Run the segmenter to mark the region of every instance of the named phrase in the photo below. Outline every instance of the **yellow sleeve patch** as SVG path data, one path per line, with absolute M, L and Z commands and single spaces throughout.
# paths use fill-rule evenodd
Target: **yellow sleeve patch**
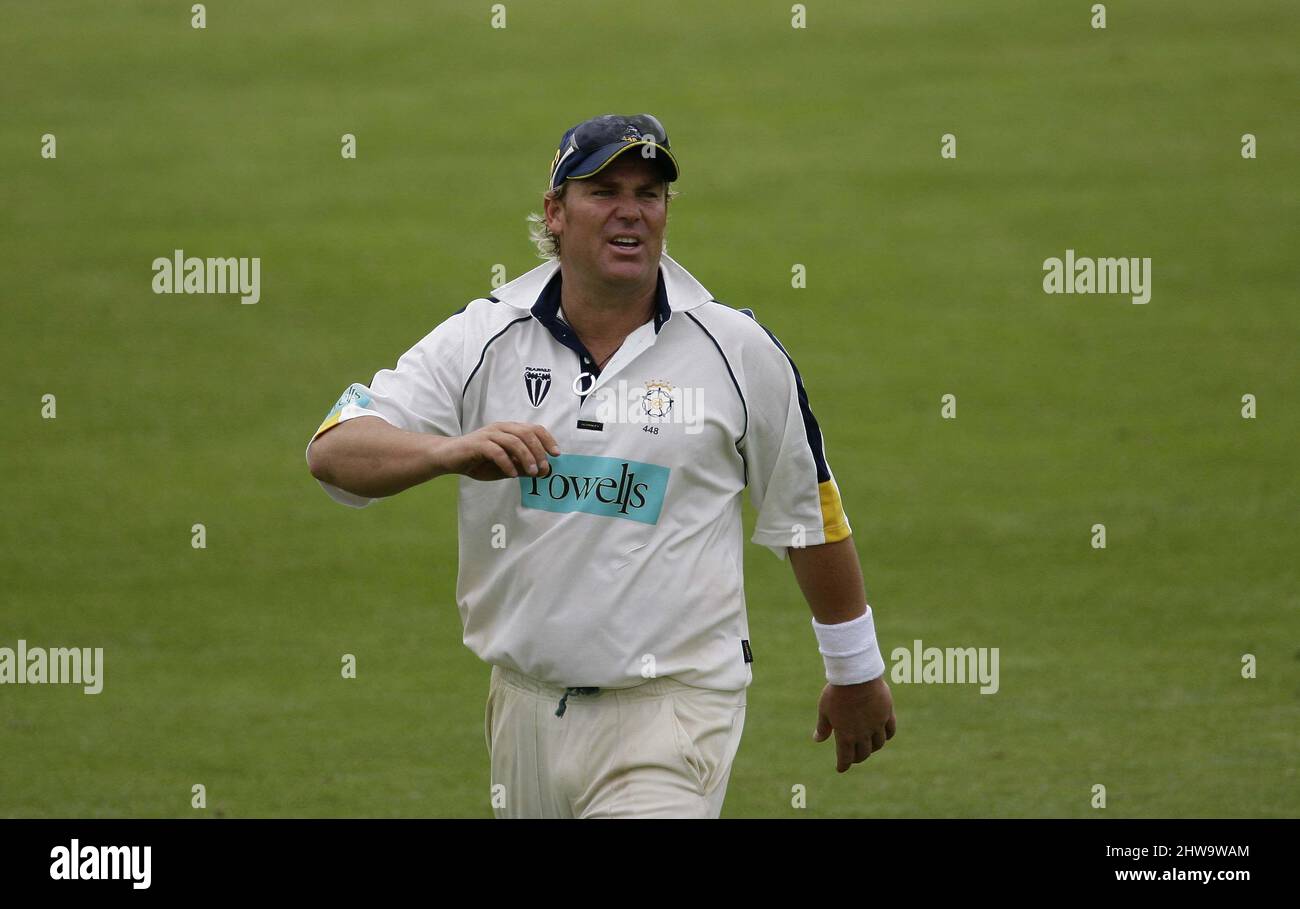
M 323 433 L 339 423 L 342 410 L 348 405 L 354 403 L 363 408 L 368 408 L 372 401 L 367 387 L 354 382 L 343 394 L 332 407 L 324 420 L 312 437 L 312 442 Z
M 340 416 L 341 410 L 336 410 L 329 415 L 315 432 L 312 438 L 313 441 L 327 430 L 338 424 Z
M 832 478 L 818 485 L 825 539 L 827 543 L 840 541 L 850 536 L 852 531 L 845 513 L 837 487 Z

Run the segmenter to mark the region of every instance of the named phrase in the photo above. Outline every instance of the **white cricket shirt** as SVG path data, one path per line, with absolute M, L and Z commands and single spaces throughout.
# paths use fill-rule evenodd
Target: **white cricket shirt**
M 743 579 L 742 490 L 748 485 L 758 519 L 752 539 L 784 559 L 786 547 L 838 541 L 851 533 L 800 375 L 783 347 L 750 313 L 720 303 L 676 261 L 662 256 L 654 318 L 632 332 L 601 371 L 559 312 L 561 274 L 557 260 L 541 265 L 449 317 L 367 385 L 351 385 L 312 438 L 349 419 L 372 414 L 404 430 L 450 436 L 467 434 L 497 420 L 542 424 L 554 435 L 562 455 L 550 458 L 551 475 L 482 482 L 459 476 L 459 570 L 456 593 L 466 645 L 482 659 L 560 686 L 626 687 L 666 675 L 695 686 L 735 691 L 752 680 Z M 373 500 L 321 483 L 334 500 L 360 508 Z

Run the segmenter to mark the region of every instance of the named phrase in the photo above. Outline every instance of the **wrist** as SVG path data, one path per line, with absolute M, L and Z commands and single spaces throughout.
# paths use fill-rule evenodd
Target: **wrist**
M 430 435 L 424 437 L 426 442 L 425 463 L 427 478 L 431 479 L 455 472 L 452 468 L 453 460 L 451 456 L 450 448 L 457 441 L 457 437 L 449 437 Z
M 863 683 L 884 676 L 885 666 L 876 638 L 871 607 L 867 605 L 865 614 L 851 621 L 824 626 L 814 618 L 812 622 L 825 666 L 827 682 L 834 685 L 850 685 Z

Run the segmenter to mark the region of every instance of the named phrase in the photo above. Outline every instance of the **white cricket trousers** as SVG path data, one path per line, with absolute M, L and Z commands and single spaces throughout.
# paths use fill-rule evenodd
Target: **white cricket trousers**
M 669 678 L 654 679 L 631 688 L 599 690 L 596 694 L 569 694 L 562 717 L 555 714 L 566 690 L 499 666 L 493 666 L 484 729 L 490 756 L 493 813 L 499 818 L 718 818 L 743 729 L 747 691 L 723 691 L 694 687 Z

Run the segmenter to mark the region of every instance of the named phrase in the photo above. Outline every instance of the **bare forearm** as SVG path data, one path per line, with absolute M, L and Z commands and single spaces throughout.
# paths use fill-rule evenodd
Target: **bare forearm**
M 862 616 L 866 610 L 866 595 L 860 562 L 851 536 L 843 540 L 801 548 L 788 548 L 788 557 L 800 588 L 809 604 L 813 617 L 821 624 L 839 624 Z
M 355 494 L 373 498 L 389 496 L 445 473 L 439 454 L 441 448 L 452 441 L 448 438 L 398 429 L 378 417 L 362 416 L 345 422 L 327 431 L 311 444 L 308 467 L 315 478 Z

